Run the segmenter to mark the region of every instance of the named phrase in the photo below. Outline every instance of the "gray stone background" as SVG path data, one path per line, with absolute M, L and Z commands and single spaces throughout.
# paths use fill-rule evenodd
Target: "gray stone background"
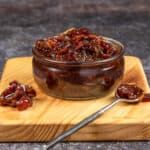
M 132 55 L 137 56 L 142 59 L 143 65 L 147 70 L 150 66 L 150 0 L 82 0 L 0 0 L 0 71 L 2 71 L 5 61 L 9 58 L 19 56 L 30 56 L 33 43 L 37 39 L 49 36 L 55 35 L 55 34 L 63 31 L 68 28 L 73 27 L 88 27 L 93 31 L 100 34 L 111 37 L 115 39 L 119 40 L 125 45 L 126 55 Z M 138 142 L 103 142 L 73 143 L 62 143 L 53 148 L 53 150 L 143 150 L 150 150 L 150 142 Z M 21 143 L 19 144 L 15 143 L 11 143 L 7 144 L 1 143 L 0 146 L 0 150 L 42 150 L 42 144 L 36 143 Z M 148 70 L 147 73 L 148 77 L 150 77 L 149 72 Z

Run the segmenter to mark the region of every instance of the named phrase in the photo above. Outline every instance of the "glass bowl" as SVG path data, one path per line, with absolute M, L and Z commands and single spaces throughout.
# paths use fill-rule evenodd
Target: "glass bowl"
M 33 67 L 33 71 L 34 79 L 41 89 L 42 88 L 45 93 L 50 96 L 63 99 L 79 100 L 88 99 L 93 99 L 97 98 L 102 97 L 113 91 L 114 87 L 115 89 L 121 81 L 123 76 L 124 70 L 124 49 L 123 45 L 119 42 L 113 39 L 105 37 L 102 37 L 112 44 L 116 48 L 120 50 L 120 52 L 116 55 L 108 59 L 91 62 L 85 62 L 81 63 L 75 62 L 65 62 L 53 60 L 50 59 L 40 55 L 36 50 L 33 50 L 33 62 L 32 60 Z

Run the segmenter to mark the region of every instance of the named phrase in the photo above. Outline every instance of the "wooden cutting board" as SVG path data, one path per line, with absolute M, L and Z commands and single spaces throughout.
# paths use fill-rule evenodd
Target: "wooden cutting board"
M 83 101 L 72 101 L 62 100 L 51 97 L 46 96 L 38 87 L 34 81 L 32 73 L 32 57 L 25 57 L 23 58 L 16 58 L 8 60 L 5 66 L 0 85 L 0 91 L 2 91 L 8 84 L 11 80 L 16 79 L 23 83 L 29 84 L 33 86 L 37 91 L 38 95 L 32 107 L 25 111 L 21 111 L 21 112 L 14 108 L 6 107 L 0 107 L 0 142 L 15 141 L 23 142 L 24 141 L 48 141 L 80 121 L 86 117 L 112 101 L 113 99 L 112 95 L 108 95 L 107 97 L 99 99 Z M 101 117 L 79 131 L 75 134 L 69 137 L 67 140 L 72 141 L 88 141 L 111 140 L 150 140 L 150 102 L 133 105 L 129 105 L 122 103 L 119 104 L 107 112 Z M 145 90 L 145 91 L 149 92 L 149 86 L 139 59 L 138 58 L 126 56 L 125 59 L 125 69 L 124 82 L 135 82 Z

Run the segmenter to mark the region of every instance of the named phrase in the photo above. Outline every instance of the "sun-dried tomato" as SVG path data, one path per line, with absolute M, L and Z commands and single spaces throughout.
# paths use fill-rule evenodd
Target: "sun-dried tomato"
M 20 110 L 24 110 L 31 106 L 32 106 L 32 101 L 33 97 L 37 96 L 36 95 L 36 92 L 31 86 L 22 84 L 15 80 L 16 81 L 13 81 L 9 83 L 9 87 L 2 92 L 0 96 L 0 105 L 2 106 L 6 106 L 17 107 L 19 111 Z
M 107 59 L 117 54 L 119 51 L 115 49 L 113 45 L 102 37 L 103 36 L 99 36 L 93 33 L 89 30 L 85 28 L 81 28 L 77 29 L 78 28 L 74 28 L 72 29 L 67 31 L 56 36 L 39 40 L 35 43 L 35 47 L 33 49 L 37 51 L 44 56 L 54 60 L 63 61 L 85 62 L 90 61 L 94 61 L 103 59 Z
M 116 96 L 118 98 L 132 99 L 130 100 L 138 98 L 143 94 L 143 90 L 135 84 L 121 84 L 117 89 Z

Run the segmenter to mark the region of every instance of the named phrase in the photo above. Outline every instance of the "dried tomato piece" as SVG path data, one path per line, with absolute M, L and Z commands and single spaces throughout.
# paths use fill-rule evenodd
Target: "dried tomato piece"
M 142 95 L 143 94 L 143 90 L 134 84 L 122 84 L 117 88 L 116 97 L 119 98 L 134 99 L 135 99 Z
M 18 109 L 19 110 L 23 110 L 27 109 L 27 108 L 32 106 L 32 102 L 30 97 L 26 96 L 22 96 L 24 97 L 21 97 L 19 101 L 16 102 L 16 106 Z
M 80 34 L 89 34 L 91 32 L 86 28 L 79 28 L 79 30 L 78 30 Z
M 144 98 L 143 96 L 142 102 L 150 102 L 150 93 L 144 94 Z
M 31 106 L 32 106 L 32 98 L 36 96 L 36 91 L 30 86 L 22 84 L 15 80 L 9 83 L 9 87 L 7 88 L 1 93 L 0 98 L 0 105 L 3 106 L 7 106 L 16 107 L 20 110 L 24 110 Z
M 116 51 L 116 50 L 111 43 L 106 40 L 102 39 L 104 38 L 93 33 L 86 28 L 74 28 L 72 29 L 67 31 L 57 36 L 41 40 L 39 40 L 35 43 L 35 47 L 32 49 L 38 51 L 40 54 L 51 59 L 61 61 L 68 61 L 81 62 L 94 61 L 103 59 L 107 59 L 115 55 L 120 50 Z M 70 53 L 71 51 L 71 55 Z
M 36 91 L 30 86 L 26 85 L 25 87 L 26 89 L 26 93 L 28 97 L 32 98 L 36 96 Z

